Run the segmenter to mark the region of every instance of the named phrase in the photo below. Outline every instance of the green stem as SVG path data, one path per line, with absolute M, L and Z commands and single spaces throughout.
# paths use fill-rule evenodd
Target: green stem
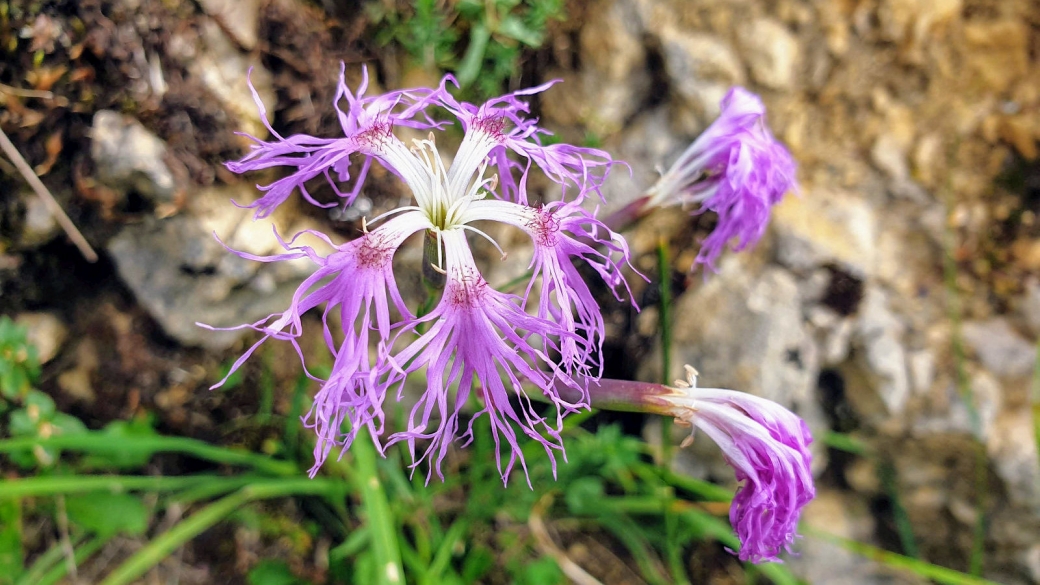
M 662 357 L 661 362 L 661 384 L 668 384 L 671 372 L 671 354 L 673 333 L 672 329 L 671 306 L 672 297 L 671 290 L 671 272 L 668 247 L 667 241 L 663 237 L 658 244 L 658 262 L 660 303 L 659 304 L 659 327 L 661 338 Z M 672 419 L 665 416 L 661 422 L 661 444 L 659 464 L 666 466 L 671 459 L 671 442 Z
M 951 252 L 954 245 L 952 232 L 947 229 L 944 240 L 945 247 L 944 260 L 944 279 L 949 305 L 949 316 L 952 324 L 951 347 L 955 369 L 956 387 L 968 411 L 972 431 L 977 443 L 975 451 L 974 471 L 975 505 L 978 515 L 973 532 L 973 541 L 969 561 L 970 570 L 973 575 L 981 575 L 984 559 L 985 536 L 986 526 L 985 509 L 987 501 L 987 457 L 985 451 L 981 417 L 976 407 L 971 382 L 966 368 L 967 360 L 962 330 L 962 322 L 963 318 L 960 295 L 956 280 L 958 268 Z
M 677 395 L 677 390 L 661 384 L 635 381 L 607 379 L 589 382 L 591 407 L 604 410 L 675 416 L 664 397 Z M 576 391 L 557 381 L 555 388 L 562 398 L 573 401 L 581 399 Z
M 1038 458 L 1040 458 L 1040 340 L 1038 340 L 1036 349 L 1037 353 L 1036 357 L 1033 382 L 1031 396 L 1031 405 L 1033 417 L 1034 429 L 1034 439 L 1036 446 Z
M 359 433 L 352 447 L 356 463 L 357 481 L 372 541 L 373 549 L 377 564 L 378 582 L 382 585 L 400 584 L 404 582 L 404 574 L 401 562 L 401 550 L 396 538 L 396 526 L 390 510 L 389 503 L 378 476 L 376 464 L 376 451 L 367 433 Z
M 604 218 L 603 221 L 606 227 L 616 232 L 620 232 L 632 226 L 639 220 L 649 214 L 651 210 L 648 205 L 650 198 L 647 194 L 637 198 Z

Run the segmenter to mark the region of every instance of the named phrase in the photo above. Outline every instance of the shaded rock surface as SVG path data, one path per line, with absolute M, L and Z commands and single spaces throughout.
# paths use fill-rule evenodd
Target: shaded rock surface
M 198 326 L 229 327 L 250 323 L 287 308 L 297 287 L 316 268 L 309 260 L 264 264 L 242 258 L 229 252 L 215 237 L 219 237 L 229 248 L 256 255 L 283 253 L 273 236 L 272 228 L 283 234 L 293 234 L 304 228 L 284 221 L 252 221 L 252 210 L 235 207 L 230 200 L 247 201 L 254 195 L 252 186 L 243 185 L 238 188 L 215 188 L 196 194 L 187 212 L 167 219 L 151 218 L 139 224 L 128 226 L 109 242 L 107 250 L 113 257 L 120 276 L 168 335 L 187 345 L 199 345 L 212 349 L 226 349 L 241 336 L 241 331 L 214 331 Z
M 990 4 L 964 0 L 881 1 L 872 3 L 601 0 L 596 6 L 637 13 L 636 24 L 662 93 L 605 141 L 633 166 L 632 177 L 619 173 L 606 187 L 613 201 L 631 201 L 717 114 L 717 102 L 732 84 L 744 84 L 763 96 L 771 127 L 798 159 L 802 194 L 777 206 L 769 234 L 752 254 L 723 260 L 718 275 L 685 277 L 685 291 L 673 304 L 672 377 L 687 362 L 701 371 L 701 385 L 746 390 L 782 402 L 807 419 L 818 439 L 828 432 L 848 433 L 869 447 L 872 456 L 820 458 L 822 492 L 805 519 L 853 538 L 899 549 L 882 526 L 891 519 L 861 520 L 894 489 L 908 513 L 924 559 L 965 570 L 979 513 L 987 518 L 985 573 L 1003 583 L 1033 583 L 1040 577 L 1038 485 L 1040 466 L 1031 432 L 1030 381 L 1035 366 L 1040 306 L 1036 164 L 1040 126 L 1040 63 L 1036 58 L 1038 5 L 1024 0 Z M 675 274 L 685 272 L 705 224 L 667 212 L 653 216 L 628 235 L 639 269 L 656 272 L 655 247 L 664 240 L 673 246 Z M 893 582 L 862 562 L 811 539 L 798 544 L 804 556 L 792 564 L 813 582 Z M 705 440 L 675 459 L 678 468 L 707 477 L 724 476 Z M 654 298 L 637 321 L 641 335 L 654 337 L 658 313 Z M 660 346 L 638 366 L 641 379 L 660 380 Z M 891 488 L 878 476 L 881 463 L 893 469 Z

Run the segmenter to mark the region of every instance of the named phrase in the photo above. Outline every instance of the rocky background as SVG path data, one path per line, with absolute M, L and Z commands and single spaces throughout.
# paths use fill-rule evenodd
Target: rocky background
M 727 255 L 716 275 L 687 274 L 711 218 L 660 212 L 628 233 L 640 269 L 655 282 L 634 281 L 641 314 L 616 307 L 610 322 L 614 375 L 660 379 L 656 247 L 666 241 L 672 256 L 673 310 L 672 379 L 686 362 L 700 369 L 702 384 L 751 391 L 789 406 L 808 421 L 816 437 L 819 494 L 804 516 L 813 527 L 858 540 L 966 571 L 980 549 L 984 576 L 1005 583 L 1040 583 L 1040 463 L 1030 407 L 1040 323 L 1040 172 L 1040 6 L 1030 0 L 595 0 L 567 4 L 568 20 L 553 24 L 545 46 L 524 63 L 523 85 L 555 77 L 565 80 L 537 103 L 545 124 L 571 142 L 594 141 L 631 165 L 633 174 L 615 173 L 608 193 L 613 206 L 637 196 L 717 116 L 719 99 L 737 83 L 762 94 L 772 128 L 799 160 L 801 191 L 776 208 L 768 237 L 752 252 Z M 213 372 L 245 343 L 237 332 L 213 334 L 194 323 L 227 326 L 250 322 L 283 306 L 308 269 L 306 265 L 261 266 L 226 253 L 212 233 L 236 249 L 262 254 L 274 251 L 271 223 L 285 234 L 316 226 L 350 238 L 361 218 L 402 195 L 385 175 L 373 176 L 369 197 L 352 209 L 289 209 L 264 223 L 228 203 L 252 198 L 252 181 L 232 177 L 219 163 L 239 155 L 247 142 L 233 132 L 265 133 L 245 82 L 248 73 L 283 132 L 334 133 L 331 100 L 340 63 L 371 63 L 387 87 L 436 79 L 439 73 L 412 66 L 391 48 L 369 43 L 367 13 L 290 0 L 86 1 L 75 3 L 0 2 L 0 124 L 103 257 L 97 264 L 85 263 L 13 168 L 0 158 L 0 311 L 29 326 L 46 362 L 44 386 L 64 408 L 95 425 L 146 408 L 158 412 L 164 430 L 211 440 L 250 403 L 249 393 L 207 394 Z M 900 583 L 917 581 L 814 539 L 791 564 L 810 583 Z M 672 461 L 678 470 L 724 482 L 731 477 L 705 440 Z

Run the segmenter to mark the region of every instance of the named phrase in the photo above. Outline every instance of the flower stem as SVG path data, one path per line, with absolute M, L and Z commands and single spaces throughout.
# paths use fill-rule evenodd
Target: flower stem
M 662 384 L 614 379 L 601 379 L 589 383 L 590 406 L 597 409 L 626 412 L 634 412 L 667 416 L 674 416 L 672 408 L 663 397 L 677 394 L 676 390 Z M 576 401 L 581 399 L 576 390 L 557 381 L 555 388 L 563 400 Z
M 653 210 L 649 204 L 651 196 L 644 194 L 633 200 L 621 208 L 614 211 L 603 219 L 603 223 L 611 230 L 615 232 L 620 232 L 625 230 L 650 213 Z

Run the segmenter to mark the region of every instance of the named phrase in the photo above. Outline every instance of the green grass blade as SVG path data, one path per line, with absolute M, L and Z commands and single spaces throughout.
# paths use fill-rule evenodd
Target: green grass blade
M 473 25 L 470 31 L 470 38 L 468 46 L 463 58 L 456 70 L 456 76 L 461 87 L 466 88 L 476 80 L 481 71 L 487 46 L 491 36 L 491 31 L 484 23 L 478 22 Z
M 44 575 L 63 559 L 64 550 L 61 542 L 57 542 L 37 557 L 32 564 L 14 583 L 14 585 L 35 585 L 40 582 Z M 73 548 L 80 546 L 85 538 L 86 534 L 81 534 L 70 538 Z
M 642 534 L 641 526 L 625 515 L 613 514 L 602 514 L 597 517 L 598 523 L 612 533 L 627 549 L 632 556 L 646 581 L 652 585 L 669 585 L 670 581 L 663 573 L 663 567 L 654 554 L 650 545 Z
M 153 539 L 149 544 L 130 557 L 103 581 L 101 585 L 125 585 L 135 580 L 187 542 L 224 519 L 245 503 L 255 500 L 294 495 L 330 495 L 342 489 L 336 483 L 324 480 L 313 480 L 306 478 L 292 478 L 275 480 L 248 486 L 207 506 L 178 523 L 169 530 Z
M 10 579 L 19 574 L 24 566 L 25 559 L 22 504 L 21 500 L 15 500 L 0 501 L 0 583 L 10 583 Z
M 370 532 L 368 528 L 363 526 L 353 531 L 341 544 L 329 550 L 329 557 L 330 563 L 344 562 L 353 557 L 363 550 L 370 544 Z
M 278 460 L 246 451 L 214 446 L 201 441 L 184 437 L 138 437 L 129 442 L 125 438 L 98 432 L 92 432 L 83 434 L 56 436 L 44 439 L 30 437 L 4 440 L 0 441 L 0 453 L 7 453 L 39 447 L 43 448 L 103 454 L 115 453 L 149 455 L 160 452 L 169 452 L 180 453 L 216 463 L 249 467 L 265 473 L 280 476 L 299 475 L 299 470 L 293 462 Z
M 979 577 L 929 563 L 875 547 L 871 545 L 824 532 L 810 527 L 803 527 L 806 535 L 835 544 L 846 550 L 889 567 L 909 572 L 921 577 L 946 585 L 999 585 L 998 583 Z
M 396 524 L 390 510 L 390 506 L 377 473 L 375 448 L 368 434 L 359 433 L 352 447 L 356 463 L 357 482 L 372 541 L 372 546 L 378 568 L 377 575 L 379 583 L 388 585 L 404 583 L 404 574 L 401 562 L 401 551 L 397 538 Z
M 448 529 L 429 566 L 429 568 L 422 582 L 425 585 L 437 585 L 442 582 L 442 577 L 444 572 L 448 567 L 451 560 L 452 553 L 458 543 L 463 542 L 463 538 L 469 528 L 469 524 L 466 520 L 461 520 L 456 522 Z
M 268 477 L 252 475 L 239 475 L 230 477 L 215 477 L 199 484 L 191 486 L 184 490 L 171 496 L 171 500 L 183 504 L 187 504 L 203 500 L 207 500 L 224 495 L 247 486 L 259 484 L 272 479 Z
M 883 490 L 888 497 L 892 507 L 892 514 L 897 534 L 904 554 L 915 559 L 920 558 L 912 523 L 899 495 L 895 467 L 889 462 L 881 462 L 879 466 L 879 475 Z
M 126 585 L 142 575 L 187 542 L 226 517 L 251 499 L 250 494 L 244 489 L 211 504 L 193 514 L 153 540 L 123 563 L 103 581 L 101 585 Z
M 733 491 L 713 483 L 676 473 L 668 469 L 643 463 L 637 463 L 634 470 L 638 475 L 653 474 L 670 486 L 696 495 L 700 501 L 719 502 L 731 502 L 733 498 Z
M 4 499 L 105 491 L 116 493 L 131 491 L 140 491 L 161 492 L 178 490 L 204 483 L 223 479 L 216 476 L 155 477 L 141 476 L 111 476 L 74 475 L 70 476 L 34 477 L 8 480 L 0 482 L 0 499 Z

